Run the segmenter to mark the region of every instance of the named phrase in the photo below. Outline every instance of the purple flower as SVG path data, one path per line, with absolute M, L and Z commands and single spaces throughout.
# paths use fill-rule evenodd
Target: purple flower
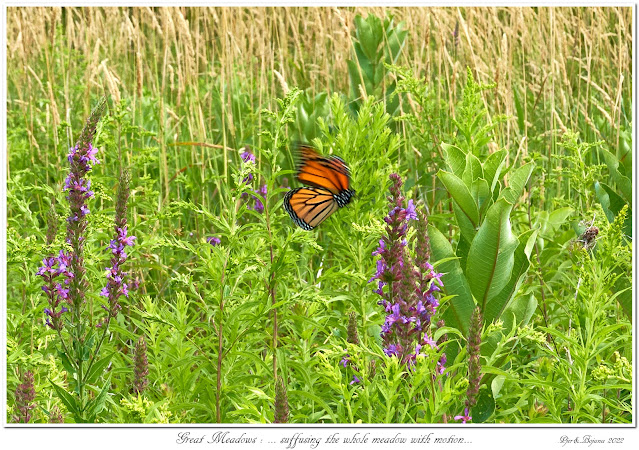
M 254 192 L 249 199 L 249 194 L 245 193 L 242 193 L 241 198 L 245 199 L 247 204 L 247 208 L 257 211 L 258 213 L 262 213 L 264 210 L 264 206 L 263 202 L 266 198 L 267 192 L 267 185 L 265 184 L 252 192 Z
M 67 266 L 68 256 L 61 250 L 58 257 L 52 256 L 43 259 L 43 266 L 37 271 L 37 275 L 43 277 L 44 283 L 42 289 L 46 296 L 49 306 L 43 309 L 46 316 L 46 325 L 55 330 L 61 330 L 64 324 L 61 318 L 62 314 L 69 311 L 66 307 L 62 306 L 58 311 L 59 304 L 63 301 L 68 301 L 69 297 L 69 289 L 63 287 L 61 283 L 57 280 L 60 275 L 65 277 L 65 284 L 68 284 L 73 274 L 67 271 Z
M 142 335 L 138 340 L 134 349 L 134 379 L 133 392 L 139 394 L 143 392 L 148 385 L 148 381 L 147 377 L 149 373 L 146 344 Z
M 255 163 L 255 156 L 249 151 L 247 150 L 240 154 L 242 160 L 246 163 L 250 161 L 251 163 Z
M 115 235 L 106 248 L 111 251 L 112 255 L 110 262 L 111 266 L 107 268 L 106 274 L 107 282 L 106 286 L 101 290 L 100 295 L 106 297 L 108 301 L 108 307 L 102 306 L 108 312 L 108 316 L 104 323 L 108 324 L 111 318 L 116 317 L 121 308 L 118 299 L 122 296 L 128 297 L 129 292 L 128 285 L 125 280 L 127 275 L 122 269 L 128 256 L 124 248 L 133 246 L 136 237 L 128 234 L 128 230 L 126 213 L 129 194 L 129 177 L 128 172 L 123 171 L 119 180 L 118 191 L 116 203 L 116 212 L 114 229 Z
M 221 240 L 218 238 L 214 236 L 211 236 L 206 238 L 207 243 L 211 244 L 212 246 L 216 246 L 221 244 Z
M 406 220 L 418 220 L 414 204 L 412 199 L 410 199 L 409 201 L 408 199 L 408 204 L 406 210 Z
M 357 384 L 357 383 L 361 383 L 361 380 L 355 375 L 353 375 L 353 379 L 350 383 L 350 385 Z
M 394 344 L 390 344 L 384 348 L 384 353 L 388 356 L 396 356 L 399 354 L 400 348 L 398 345 Z
M 246 150 L 240 155 L 242 160 L 245 164 L 251 162 L 249 163 L 255 164 L 255 156 L 250 151 Z M 253 174 L 249 172 L 248 176 L 243 179 L 243 183 L 247 184 L 251 182 L 253 179 Z
M 17 386 L 15 393 L 16 414 L 12 418 L 14 422 L 18 422 L 28 423 L 32 417 L 30 411 L 36 408 L 37 406 L 34 402 L 35 398 L 34 377 L 33 373 L 30 371 L 26 371 L 22 376 L 22 383 Z
M 402 181 L 398 174 L 392 174 L 389 201 L 389 213 L 384 219 L 386 224 L 385 234 L 379 241 L 379 247 L 371 254 L 377 257 L 375 275 L 368 281 L 378 280 L 378 287 L 375 291 L 381 298 L 378 304 L 383 306 L 387 315 L 381 329 L 385 355 L 398 357 L 400 361 L 410 367 L 420 353 L 423 345 L 435 345 L 429 335 L 431 318 L 439 304 L 432 294 L 438 289 L 431 280 L 436 279 L 439 283 L 441 275 L 433 272 L 432 267 L 428 262 L 429 251 L 427 247 L 426 216 L 419 210 L 419 216 L 413 200 L 409 200 L 404 208 L 405 199 L 401 193 Z M 411 221 L 417 222 L 416 245 L 409 246 L 407 240 L 408 226 Z M 414 257 L 409 250 L 414 246 Z
M 258 195 L 252 195 L 252 199 L 254 203 L 254 207 L 249 206 L 249 209 L 253 209 L 261 214 L 263 212 L 264 208 L 262 201 L 266 199 L 267 191 L 267 185 L 265 184 L 253 192 Z
M 454 417 L 455 422 L 456 421 L 461 420 L 463 424 L 467 423 L 467 422 L 472 420 L 472 418 L 473 417 L 469 416 L 469 411 L 467 407 L 466 407 L 464 411 L 464 415 L 458 415 Z

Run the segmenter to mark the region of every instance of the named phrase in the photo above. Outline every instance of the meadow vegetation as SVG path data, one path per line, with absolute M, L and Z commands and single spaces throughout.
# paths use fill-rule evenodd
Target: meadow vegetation
M 272 8 L 11 8 L 7 9 L 7 421 L 37 423 L 374 423 L 632 423 L 632 8 Z M 354 199 L 310 233 L 295 226 L 281 204 L 287 189 L 301 185 L 295 177 L 296 144 L 311 143 L 321 154 L 341 156 L 350 167 Z

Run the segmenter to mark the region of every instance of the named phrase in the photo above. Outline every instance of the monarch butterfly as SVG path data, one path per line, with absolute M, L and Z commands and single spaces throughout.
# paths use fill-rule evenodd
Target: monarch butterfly
M 295 223 L 303 229 L 309 231 L 316 227 L 338 209 L 347 205 L 350 201 L 355 192 L 350 188 L 350 171 L 344 160 L 336 156 L 325 157 L 316 152 L 313 148 L 307 145 L 301 145 L 298 150 L 300 160 L 297 171 L 297 178 L 303 183 L 312 187 L 302 187 L 290 190 L 284 197 L 284 207 Z

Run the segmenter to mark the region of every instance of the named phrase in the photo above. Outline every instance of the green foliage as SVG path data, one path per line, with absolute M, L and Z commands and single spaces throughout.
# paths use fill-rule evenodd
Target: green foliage
M 387 70 L 387 65 L 395 64 L 402 50 L 408 31 L 404 29 L 404 22 L 395 25 L 392 15 L 387 17 L 383 20 L 370 13 L 365 20 L 359 14 L 354 18 L 355 30 L 353 38 L 353 49 L 356 57 L 347 61 L 351 90 L 352 108 L 357 113 L 365 96 L 371 96 L 386 99 L 386 111 L 391 115 L 395 115 L 399 107 L 399 98 L 394 94 L 396 87 L 395 82 L 386 80 Z
M 530 249 L 527 243 L 532 234 L 528 232 L 518 238 L 512 233 L 511 210 L 523 193 L 534 166 L 530 163 L 511 171 L 508 178 L 508 187 L 502 188 L 501 179 L 505 169 L 506 150 L 500 150 L 490 154 L 484 153 L 494 125 L 483 124 L 482 119 L 486 112 L 478 94 L 486 87 L 476 84 L 469 70 L 459 116 L 455 121 L 462 137 L 457 141 L 459 146 L 441 143 L 449 171 L 439 170 L 438 177 L 453 200 L 453 209 L 460 234 L 456 250 L 449 246 L 442 234 L 436 227 L 432 226 L 428 229 L 433 239 L 433 256 L 436 261 L 445 261 L 447 273 L 443 277 L 445 293 L 453 297 L 448 303 L 444 317 L 448 325 L 457 326 L 466 335 L 469 329 L 470 317 L 475 305 L 479 305 L 487 324 L 499 318 L 514 298 L 529 265 Z
M 425 30 L 406 29 L 406 22 L 353 15 L 352 53 L 335 55 L 345 68 L 325 83 L 311 47 L 293 37 L 313 30 L 301 24 L 283 25 L 287 49 L 265 46 L 245 61 L 223 61 L 226 39 L 215 29 L 201 42 L 192 24 L 202 24 L 197 8 L 186 11 L 188 39 L 180 28 L 167 44 L 144 17 L 155 18 L 156 11 L 131 9 L 134 32 L 150 39 L 137 62 L 136 50 L 112 54 L 114 42 L 103 41 L 95 50 L 105 62 L 99 69 L 65 27 L 82 19 L 73 9 L 63 8 L 61 21 L 46 19 L 44 49 L 7 66 L 7 420 L 16 412 L 16 390 L 26 369 L 34 373 L 35 403 L 31 422 L 46 423 L 58 408 L 66 423 L 273 423 L 277 378 L 286 385 L 289 423 L 460 423 L 468 390 L 468 322 L 477 303 L 484 311 L 480 350 L 481 377 L 476 405 L 469 411 L 473 423 L 632 423 L 632 132 L 627 82 L 609 93 L 597 77 L 618 78 L 607 66 L 582 66 L 580 60 L 606 61 L 603 52 L 587 59 L 580 44 L 561 77 L 545 80 L 527 63 L 525 83 L 516 64 L 504 75 L 500 59 L 495 73 L 469 62 L 468 36 L 457 27 L 453 37 L 439 39 L 439 32 L 453 33 L 430 19 Z M 435 347 L 426 348 L 410 370 L 384 354 L 379 336 L 385 313 L 370 282 L 377 260 L 372 254 L 385 230 L 389 173 L 403 177 L 406 197 L 427 210 L 432 262 L 445 283 L 433 324 Z M 90 172 L 93 192 L 85 242 L 87 324 L 84 338 L 62 348 L 57 333 L 44 325 L 46 301 L 37 272 L 43 257 L 65 247 L 67 204 L 62 186 L 68 170 L 67 155 L 100 91 L 120 92 L 121 102 L 113 97 L 94 137 L 100 163 Z M 354 199 L 310 233 L 297 228 L 281 206 L 286 190 L 300 185 L 294 176 L 296 142 L 310 142 L 321 154 L 342 156 L 350 168 Z M 121 167 L 130 171 L 129 232 L 138 238 L 130 250 L 127 270 L 140 286 L 130 292 L 100 345 L 103 298 L 99 294 L 110 255 L 104 250 L 112 236 L 117 179 Z M 135 395 L 133 349 L 140 335 L 147 342 L 148 384 L 142 394 Z M 47 215 L 54 209 L 59 231 L 47 245 Z M 347 342 L 350 315 L 354 320 L 360 343 Z M 444 58 L 414 60 L 421 47 Z M 181 10 L 165 9 L 160 23 L 170 23 Z M 582 234 L 594 226 L 600 231 L 588 246 Z M 7 53 L 26 51 L 12 37 Z M 442 353 L 447 357 L 444 374 L 436 372 Z M 255 154 L 255 164 L 242 161 L 244 150 Z M 458 75 L 470 63 L 477 77 Z M 242 47 L 243 36 L 235 35 L 230 45 Z M 233 30 L 228 15 L 219 22 Z M 78 384 L 79 360 L 85 370 Z M 209 47 L 217 57 L 205 60 Z M 608 116 L 608 104 L 620 107 Z M 165 60 L 145 57 L 162 53 Z

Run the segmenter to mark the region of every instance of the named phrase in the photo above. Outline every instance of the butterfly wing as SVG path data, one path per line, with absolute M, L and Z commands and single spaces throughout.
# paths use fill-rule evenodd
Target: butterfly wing
M 350 171 L 344 160 L 336 156 L 326 157 L 319 155 L 312 147 L 305 145 L 301 145 L 298 150 L 300 157 L 300 163 L 298 167 L 297 176 L 300 181 L 305 184 L 330 191 L 333 194 L 337 195 L 345 191 L 349 191 L 350 181 Z
M 309 231 L 316 227 L 340 207 L 331 191 L 322 188 L 310 187 L 303 187 L 288 191 L 284 198 L 284 207 L 295 223 L 303 229 Z

